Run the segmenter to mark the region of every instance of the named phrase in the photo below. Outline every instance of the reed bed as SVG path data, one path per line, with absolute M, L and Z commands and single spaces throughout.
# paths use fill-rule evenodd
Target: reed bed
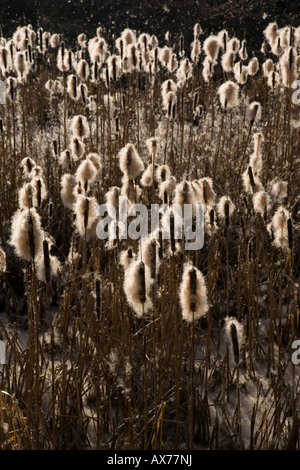
M 76 47 L 70 50 L 61 35 L 19 26 L 12 37 L 0 39 L 0 77 L 6 84 L 6 105 L 0 105 L 0 241 L 0 339 L 6 343 L 6 364 L 0 366 L 0 450 L 147 449 L 175 450 L 260 449 L 299 449 L 299 366 L 292 361 L 293 341 L 299 338 L 299 245 L 300 173 L 299 105 L 293 101 L 293 84 L 300 73 L 300 27 L 279 28 L 274 22 L 262 33 L 262 49 L 255 56 L 244 41 L 229 37 L 225 30 L 205 38 L 199 24 L 195 24 L 193 44 L 171 44 L 167 35 L 165 44 L 159 44 L 155 36 L 125 29 L 113 43 L 108 43 L 100 27 L 93 38 L 80 33 Z M 101 241 L 96 231 L 102 218 L 96 210 L 100 204 L 109 203 L 119 211 L 120 198 L 124 198 L 127 214 L 136 202 L 150 209 L 152 204 L 165 204 L 170 212 L 171 237 L 167 240 L 149 229 L 147 238 L 136 240 L 120 236 L 124 226 L 110 226 L 110 238 Z M 204 206 L 204 247 L 190 251 L 172 229 L 174 221 L 173 203 Z

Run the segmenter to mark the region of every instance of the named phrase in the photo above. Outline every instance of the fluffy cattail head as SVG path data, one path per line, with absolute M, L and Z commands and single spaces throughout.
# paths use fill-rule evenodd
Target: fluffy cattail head
M 106 203 L 116 208 L 117 209 L 119 202 L 119 197 L 121 193 L 120 187 L 114 186 L 109 189 L 105 196 Z
M 87 38 L 86 34 L 82 33 L 77 36 L 77 41 L 79 45 L 83 48 L 85 48 L 87 44 Z
M 152 157 L 152 162 L 154 162 L 156 158 L 157 153 L 159 148 L 159 139 L 155 137 L 152 137 L 148 139 L 147 138 L 146 145 L 148 149 L 148 150 Z
M 240 46 L 240 41 L 236 38 L 234 37 L 230 39 L 227 44 L 228 50 L 229 50 L 236 54 L 238 53 Z
M 213 182 L 211 178 L 209 177 L 204 177 L 200 179 L 199 178 L 198 182 L 202 195 L 202 200 L 201 202 L 207 206 L 211 207 L 213 206 L 215 202 L 216 194 L 213 188 Z
M 155 280 L 158 273 L 159 266 L 158 251 L 158 243 L 156 239 L 149 236 L 146 238 L 142 238 L 140 246 L 140 250 L 138 256 L 138 258 L 142 259 L 145 264 L 149 269 L 151 279 Z
M 266 218 L 270 205 L 270 198 L 269 194 L 265 191 L 264 190 L 260 190 L 253 195 L 253 204 L 254 210 L 256 213 L 260 213 L 262 217 Z
M 71 153 L 69 149 L 65 149 L 60 155 L 59 158 L 59 162 L 61 166 L 64 171 L 70 171 L 72 166 L 72 164 Z
M 79 182 L 86 192 L 88 191 L 92 183 L 94 182 L 97 175 L 97 170 L 95 166 L 90 159 L 84 159 L 80 164 L 77 169 L 76 174 L 76 178 L 78 182 Z
M 244 65 L 243 66 L 241 62 L 237 62 L 234 66 L 234 70 L 233 68 L 235 79 L 237 82 L 237 83 L 242 85 L 246 83 L 247 82 L 248 74 L 248 67 Z
M 153 169 L 153 163 L 149 164 L 145 171 L 143 173 L 140 181 L 142 186 L 147 187 L 151 186 L 153 183 L 153 175 L 155 175 L 155 164 Z
M 176 185 L 175 192 L 175 196 L 174 203 L 181 205 L 183 210 L 184 205 L 187 204 L 192 204 L 193 202 L 193 191 L 191 183 L 188 181 L 184 180 Z
M 11 66 L 11 57 L 8 49 L 4 47 L 1 47 L 0 50 L 0 68 L 3 74 L 4 74 L 9 71 L 9 70 Z
M 163 102 L 163 106 L 166 107 L 167 105 L 167 96 L 169 92 L 173 92 L 175 95 L 177 91 L 177 86 L 175 82 L 171 79 L 168 79 L 163 82 L 161 86 L 161 93 Z
M 274 239 L 273 244 L 279 248 L 286 249 L 291 248 L 291 238 L 290 221 L 289 223 L 290 218 L 289 213 L 283 206 L 279 206 L 274 215 L 271 222 L 273 229 Z
M 101 158 L 98 154 L 94 152 L 90 152 L 86 157 L 86 160 L 91 161 L 91 162 L 95 167 L 98 173 L 100 171 L 102 167 Z
M 28 72 L 29 70 L 28 64 L 26 60 L 25 54 L 22 52 L 17 52 L 14 59 L 14 66 L 20 78 L 24 78 Z
M 194 64 L 197 64 L 201 51 L 201 45 L 199 40 L 195 38 L 191 45 L 191 59 Z
M 241 348 L 244 342 L 244 336 L 243 327 L 241 323 L 239 323 L 237 319 L 232 317 L 226 317 L 225 321 L 224 326 L 225 339 L 228 346 L 229 354 L 229 358 L 230 362 L 235 362 L 235 364 L 238 364 L 240 360 L 240 356 Z
M 232 108 L 238 105 L 239 92 L 239 88 L 237 84 L 229 80 L 222 84 L 219 88 L 217 93 L 218 93 L 222 109 L 225 110 Z
M 109 57 L 108 62 L 108 66 L 109 76 L 111 80 L 115 81 L 119 79 L 121 70 L 121 64 L 119 56 L 113 55 Z
M 226 223 L 227 224 L 235 209 L 235 206 L 230 197 L 224 196 L 222 197 L 221 197 L 217 205 L 217 208 L 218 214 L 221 219 L 225 219 Z
M 171 58 L 172 54 L 172 52 L 170 48 L 166 46 L 164 46 L 164 47 L 160 49 L 159 54 L 159 59 L 161 63 L 165 66 L 167 66 Z
M 75 201 L 74 188 L 75 190 L 76 182 L 76 177 L 68 173 L 66 173 L 62 176 L 61 183 L 61 198 L 64 206 L 69 209 L 73 209 L 73 205 Z
M 224 52 L 226 52 L 229 39 L 228 34 L 228 32 L 224 29 L 218 33 L 218 36 L 217 36 L 220 47 L 222 48 Z
M 36 162 L 31 158 L 29 157 L 25 157 L 21 162 L 20 164 L 24 171 L 25 175 L 29 175 L 34 167 L 36 166 Z
M 75 137 L 73 137 L 71 141 L 71 143 L 70 148 L 73 160 L 76 161 L 82 157 L 84 155 L 85 151 L 85 144 L 79 138 Z
M 246 48 L 246 40 L 243 40 L 242 43 L 241 47 L 239 51 L 239 55 L 242 61 L 246 60 L 248 56 Z
M 121 38 L 125 46 L 128 46 L 136 43 L 136 36 L 134 31 L 128 28 L 124 29 L 121 35 Z
M 52 94 L 54 95 L 63 93 L 63 87 L 60 81 L 59 80 L 55 80 L 49 79 L 45 84 L 45 88 Z
M 283 230 L 286 228 L 289 215 L 288 211 L 282 206 L 280 206 L 276 211 L 272 219 L 272 223 L 275 230 Z
M 225 73 L 230 73 L 234 71 L 234 62 L 236 55 L 232 50 L 228 49 L 222 56 L 221 63 L 223 69 Z
M 37 277 L 41 282 L 49 283 L 52 279 L 57 277 L 61 267 L 59 259 L 57 257 L 50 254 L 49 242 L 45 239 L 43 242 L 43 251 L 40 255 L 35 261 Z
M 89 241 L 96 236 L 96 231 L 97 225 L 99 221 L 98 206 L 97 200 L 93 197 L 87 197 L 82 194 L 79 194 L 73 206 L 73 209 L 76 216 L 76 227 L 80 236 L 85 237 L 86 241 Z
M 19 191 L 19 207 L 22 209 L 29 209 L 32 207 L 40 207 L 42 202 L 45 198 L 47 194 L 43 180 L 38 178 L 24 184 Z
M 81 115 L 76 115 L 78 116 L 74 116 L 72 120 L 70 129 L 71 129 L 72 136 L 73 136 L 83 141 L 84 139 L 88 138 L 89 134 L 89 128 L 88 124 L 87 119 L 85 116 Z
M 271 22 L 273 23 L 269 23 L 265 30 L 264 29 L 263 33 L 266 39 L 272 47 L 275 44 L 277 39 L 279 35 L 278 26 L 276 22 Z
M 119 154 L 120 168 L 124 175 L 127 175 L 130 180 L 134 180 L 144 169 L 144 165 L 133 144 L 129 143 L 120 150 Z
M 134 252 L 133 251 L 132 247 L 129 247 L 128 249 L 121 251 L 119 259 L 120 259 L 120 263 L 124 270 L 125 270 L 129 267 L 132 262 L 136 260 L 136 256 Z
M 248 166 L 245 171 L 242 175 L 242 178 L 245 191 L 249 193 L 255 193 L 259 191 L 262 191 L 263 189 L 262 185 L 257 176 L 254 175 L 251 165 L 248 165 Z
M 88 79 L 89 75 L 89 66 L 86 60 L 85 59 L 81 59 L 77 65 L 76 70 L 78 76 L 82 81 L 86 81 Z
M 193 30 L 194 36 L 195 39 L 199 37 L 200 33 L 201 35 L 203 31 L 199 23 L 196 23 L 194 26 Z
M 159 185 L 159 198 L 166 204 L 171 202 L 171 198 L 174 196 L 176 187 L 176 178 L 173 176 L 168 176 L 165 180 L 161 181 Z
M 271 190 L 272 195 L 279 201 L 281 201 L 287 197 L 288 182 L 282 180 L 278 180 L 278 181 L 271 182 L 272 185 Z
M 141 188 L 136 184 L 135 184 L 133 180 L 128 177 L 125 173 L 122 179 L 122 183 L 121 192 L 122 196 L 126 196 L 129 204 L 133 204 L 137 203 L 141 195 Z
M 58 34 L 56 33 L 55 33 L 51 35 L 50 40 L 50 47 L 54 49 L 58 47 L 60 43 L 60 39 Z
M 272 73 L 274 70 L 274 63 L 272 59 L 269 58 L 265 60 L 265 61 L 262 65 L 263 73 L 266 78 L 270 73 Z
M 255 101 L 254 101 L 247 107 L 246 114 L 247 118 L 250 122 L 251 126 L 255 121 L 259 121 L 261 118 L 261 105 L 259 102 Z
M 71 99 L 75 100 L 75 101 L 79 99 L 80 97 L 78 90 L 76 75 L 70 74 L 67 79 L 67 91 Z
M 133 260 L 125 270 L 124 284 L 123 285 L 127 301 L 129 305 L 133 310 L 138 317 L 142 317 L 145 313 L 146 315 L 152 307 L 152 302 L 149 295 L 151 286 L 153 282 L 150 275 L 149 267 L 141 261 L 137 260 Z
M 206 315 L 209 308 L 207 296 L 207 290 L 205 280 L 203 274 L 195 267 L 189 263 L 185 263 L 183 273 L 179 294 L 182 316 L 187 322 L 193 322 Z
M 14 248 L 18 256 L 28 261 L 38 256 L 42 249 L 43 231 L 41 225 L 40 216 L 34 208 L 29 209 L 31 210 L 18 210 L 14 215 L 12 219 L 11 230 L 11 237 L 9 242 Z
M 287 87 L 291 87 L 292 83 L 297 79 L 297 52 L 295 48 L 291 47 L 289 47 L 280 58 L 280 66 L 282 81 L 283 85 Z
M 164 164 L 157 167 L 156 172 L 156 178 L 159 183 L 163 182 L 169 179 L 171 175 L 170 169 L 168 165 Z
M 209 58 L 212 62 L 215 62 L 217 58 L 219 50 L 220 45 L 219 40 L 217 36 L 212 35 L 205 39 L 205 40 L 203 44 L 203 49 L 205 53 Z
M 249 61 L 248 66 L 248 74 L 251 76 L 256 75 L 259 69 L 259 63 L 257 58 L 255 57 L 254 57 Z

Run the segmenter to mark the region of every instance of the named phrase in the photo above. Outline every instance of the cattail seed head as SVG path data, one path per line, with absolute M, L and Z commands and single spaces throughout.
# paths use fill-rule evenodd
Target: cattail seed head
M 227 51 L 227 47 L 229 39 L 228 34 L 228 32 L 224 29 L 220 31 L 217 36 L 219 44 L 219 45 L 223 50 L 225 52 Z
M 182 314 L 182 318 L 188 322 L 193 322 L 206 315 L 209 309 L 207 295 L 207 290 L 205 280 L 203 274 L 188 261 L 184 266 L 183 274 L 179 292 L 179 296 Z
M 229 349 L 229 356 L 230 362 L 235 362 L 233 363 L 238 364 L 240 360 L 240 352 L 244 342 L 244 335 L 243 326 L 236 318 L 232 317 L 226 317 L 225 320 L 224 327 L 225 339 Z
M 273 73 L 274 69 L 274 63 L 272 59 L 266 59 L 266 60 L 262 65 L 263 73 L 265 77 L 268 77 L 269 74 Z
M 65 149 L 60 155 L 59 158 L 59 162 L 61 166 L 64 171 L 70 171 L 71 169 L 72 164 L 71 153 L 69 149 Z
M 271 22 L 273 23 L 269 23 L 265 30 L 264 29 L 263 33 L 266 39 L 272 47 L 275 44 L 279 34 L 278 27 L 276 22 Z
M 261 106 L 259 102 L 255 101 L 254 101 L 247 107 L 246 114 L 247 119 L 249 120 L 252 126 L 255 121 L 259 121 L 261 118 Z
M 150 154 L 152 155 L 152 163 L 154 163 L 156 158 L 157 153 L 159 149 L 159 139 L 154 137 L 152 137 L 146 140 L 146 145 Z
M 229 73 L 233 72 L 234 70 L 234 63 L 236 55 L 232 50 L 228 49 L 222 56 L 221 60 L 221 64 L 224 72 Z
M 205 40 L 203 44 L 203 49 L 205 53 L 209 58 L 212 62 L 215 62 L 217 58 L 219 50 L 220 45 L 219 40 L 217 36 L 212 35 L 205 39 Z
M 248 165 L 248 166 L 245 171 L 242 175 L 242 177 L 244 189 L 247 193 L 255 193 L 263 190 L 263 187 L 258 177 L 254 175 L 251 165 Z
M 120 150 L 119 154 L 120 168 L 124 175 L 126 175 L 131 181 L 138 177 L 140 173 L 144 170 L 144 164 L 137 152 L 133 144 L 129 143 Z
M 85 237 L 87 242 L 95 237 L 96 233 L 96 228 L 99 221 L 98 208 L 98 204 L 97 200 L 93 197 L 87 197 L 82 194 L 79 194 L 73 206 L 73 209 L 76 216 L 76 220 L 75 221 L 78 232 L 81 237 Z
M 160 49 L 159 54 L 159 59 L 162 64 L 162 65 L 167 66 L 171 59 L 172 53 L 171 49 L 169 47 L 165 46 L 164 47 Z
M 25 175 L 29 175 L 34 167 L 36 166 L 36 162 L 32 159 L 30 157 L 26 157 L 21 161 L 20 166 L 22 167 L 25 174 Z
M 266 217 L 265 216 L 269 209 L 271 200 L 269 194 L 265 191 L 264 190 L 260 190 L 253 195 L 253 204 L 254 210 L 256 213 L 260 213 L 262 217 Z
M 239 92 L 239 88 L 237 84 L 229 80 L 222 84 L 219 88 L 217 93 L 218 93 L 222 109 L 225 110 L 232 108 L 238 105 Z
M 221 219 L 225 219 L 232 216 L 235 209 L 235 206 L 233 202 L 231 201 L 230 197 L 224 196 L 222 197 L 221 197 L 217 205 L 217 208 L 218 214 Z
M 90 187 L 93 183 L 94 182 L 97 175 L 97 170 L 95 166 L 90 159 L 84 159 L 80 164 L 77 169 L 76 174 L 76 179 L 81 185 L 84 189 L 87 192 Z
M 98 172 L 100 171 L 102 167 L 101 158 L 98 154 L 94 152 L 90 152 L 90 153 L 86 155 L 86 160 L 89 161 L 93 164 L 97 171 Z
M 17 255 L 27 261 L 29 261 L 39 255 L 42 249 L 43 232 L 39 215 L 33 207 L 29 210 L 18 210 L 14 215 L 12 219 L 10 244 L 14 247 Z
M 75 203 L 75 199 L 74 190 L 77 182 L 75 176 L 72 175 L 68 173 L 66 173 L 62 176 L 61 183 L 61 191 L 60 193 L 62 201 L 64 206 L 69 209 L 73 209 L 73 204 Z
M 256 75 L 259 69 L 259 63 L 257 58 L 255 57 L 254 57 L 249 61 L 248 66 L 248 74 L 251 76 Z
M 71 74 L 69 74 L 67 80 L 67 91 L 71 99 L 75 100 L 75 101 L 79 99 L 80 96 L 78 92 L 77 85 L 77 80 L 75 75 Z
M 152 302 L 149 296 L 151 286 L 152 282 L 150 274 L 149 269 L 142 261 L 134 260 L 129 263 L 129 266 L 125 270 L 124 282 L 123 286 L 127 301 L 129 305 L 133 310 L 138 317 L 141 317 L 149 311 L 152 307 Z
M 77 65 L 76 68 L 76 72 L 79 78 L 83 81 L 87 81 L 90 72 L 89 70 L 89 66 L 86 60 L 85 59 L 81 59 Z
M 143 173 L 140 182 L 142 186 L 147 187 L 152 186 L 154 182 L 153 179 L 153 175 L 155 175 L 155 164 L 154 167 L 154 171 L 153 168 L 153 163 L 149 164 L 144 172 Z
M 279 201 L 281 201 L 287 197 L 287 195 L 288 183 L 282 180 L 278 180 L 278 181 L 271 182 L 272 186 L 271 191 L 272 195 Z
M 138 257 L 142 259 L 145 264 L 149 269 L 150 278 L 154 280 L 157 277 L 159 265 L 158 254 L 158 244 L 156 239 L 150 236 L 141 240 L 140 251 Z
M 279 248 L 286 249 L 290 246 L 289 245 L 288 221 L 290 217 L 288 212 L 283 206 L 279 206 L 272 218 L 272 224 L 274 239 L 273 244 Z
M 88 124 L 87 119 L 84 115 L 78 115 L 73 117 L 70 128 L 73 137 L 75 137 L 83 141 L 84 139 L 88 138 L 89 134 L 89 128 Z
M 73 137 L 71 141 L 71 143 L 70 148 L 73 160 L 76 161 L 82 157 L 84 155 L 85 151 L 85 144 L 81 140 L 76 137 Z

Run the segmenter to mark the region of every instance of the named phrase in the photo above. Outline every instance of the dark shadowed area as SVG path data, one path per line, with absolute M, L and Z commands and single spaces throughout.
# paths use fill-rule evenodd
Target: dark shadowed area
M 134 0 L 27 0 L 1 0 L 0 7 L 0 20 L 4 37 L 9 37 L 18 26 L 31 23 L 34 28 L 41 27 L 53 33 L 58 32 L 64 34 L 66 40 L 74 43 L 78 34 L 82 32 L 86 33 L 88 37 L 92 37 L 99 25 L 103 26 L 105 38 L 110 39 L 113 34 L 117 37 L 125 27 L 130 27 L 138 32 L 147 32 L 155 35 L 162 41 L 166 32 L 170 31 L 172 44 L 177 45 L 180 33 L 184 34 L 187 47 L 192 40 L 192 30 L 195 23 L 200 22 L 205 35 L 218 32 L 225 27 L 229 32 L 247 40 L 249 49 L 256 52 L 260 48 L 263 29 L 272 21 L 276 21 L 279 27 L 287 25 L 298 26 L 300 17 L 299 9 L 296 2 L 292 1 L 276 0 L 271 2 L 267 0 L 167 0 L 163 1 L 153 0 L 146 1 Z

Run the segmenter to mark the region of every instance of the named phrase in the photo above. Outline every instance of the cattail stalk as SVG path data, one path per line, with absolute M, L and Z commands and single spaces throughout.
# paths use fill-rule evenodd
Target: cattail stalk
M 96 279 L 95 287 L 96 293 L 96 315 L 98 320 L 99 320 L 101 313 L 101 291 L 100 293 L 101 284 L 100 279 Z

